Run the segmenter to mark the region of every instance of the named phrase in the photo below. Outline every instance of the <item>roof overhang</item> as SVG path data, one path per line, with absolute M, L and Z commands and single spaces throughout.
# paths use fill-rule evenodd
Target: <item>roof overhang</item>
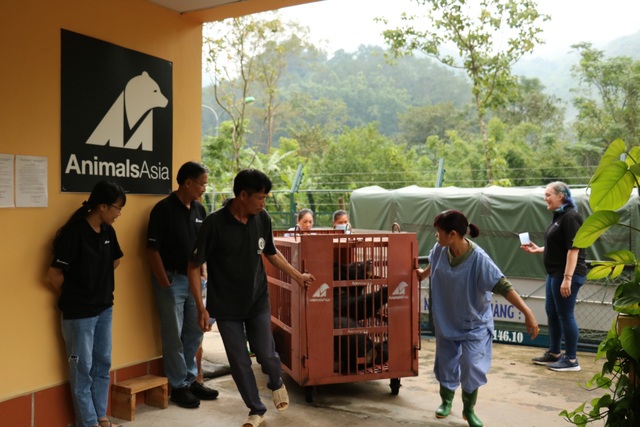
M 147 0 L 149 1 L 194 19 L 201 22 L 208 22 L 222 20 L 227 18 L 274 10 L 286 7 L 315 2 L 320 0 Z

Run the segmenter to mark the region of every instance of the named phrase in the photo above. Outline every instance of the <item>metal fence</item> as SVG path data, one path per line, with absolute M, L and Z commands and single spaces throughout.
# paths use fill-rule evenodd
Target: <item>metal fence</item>
M 612 303 L 613 297 L 617 286 L 627 281 L 632 280 L 633 271 L 630 269 L 613 280 L 607 278 L 596 281 L 587 281 L 583 287 L 579 292 L 576 304 L 576 318 L 579 328 L 579 342 L 583 344 L 597 346 L 601 341 L 605 339 L 608 331 L 617 317 L 617 313 L 613 310 Z M 596 325 L 600 327 L 592 327 Z
M 314 227 L 332 227 L 332 214 L 339 209 L 348 210 L 351 190 L 339 189 L 337 190 L 301 190 L 293 192 L 288 190 L 272 191 L 268 199 L 266 208 L 272 219 L 274 229 L 286 229 L 295 225 L 297 212 L 303 208 L 309 208 L 315 213 Z M 209 213 L 221 208 L 226 199 L 233 197 L 232 192 L 206 192 L 203 197 L 203 201 Z
M 595 281 L 588 280 L 579 291 L 575 311 L 575 315 L 579 330 L 579 339 L 578 346 L 580 351 L 596 351 L 599 343 L 606 338 L 608 332 L 617 316 L 612 306 L 613 297 L 617 286 L 631 279 L 632 269 L 628 269 L 614 280 L 607 278 Z M 548 347 L 548 329 L 546 325 L 545 300 L 545 283 L 544 278 L 534 280 L 508 277 L 523 299 L 532 310 L 541 326 L 540 337 L 532 342 L 525 333 L 524 319 L 505 319 L 502 313 L 498 314 L 497 307 L 494 313 L 494 319 L 496 331 L 496 341 L 500 342 Z M 424 333 L 433 334 L 433 324 L 430 311 L 430 280 L 424 280 L 421 285 L 422 304 L 421 325 Z M 426 265 L 426 256 L 420 258 L 421 265 Z

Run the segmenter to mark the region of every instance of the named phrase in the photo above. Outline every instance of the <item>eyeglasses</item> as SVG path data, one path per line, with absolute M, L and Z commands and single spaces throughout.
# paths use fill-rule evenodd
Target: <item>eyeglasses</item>
M 121 213 L 123 207 L 116 206 L 116 205 L 111 204 L 108 206 L 110 206 L 116 210 L 117 210 L 118 213 Z
M 204 184 L 192 179 L 191 180 L 192 182 L 196 184 L 200 187 L 204 189 L 206 189 L 206 185 L 209 183 L 205 182 Z

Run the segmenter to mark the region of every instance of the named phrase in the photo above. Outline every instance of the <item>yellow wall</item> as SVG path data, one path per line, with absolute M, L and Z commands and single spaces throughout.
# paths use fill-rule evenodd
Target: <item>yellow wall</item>
M 60 32 L 62 28 L 173 62 L 174 135 L 173 160 L 174 176 L 182 162 L 200 157 L 201 65 L 201 23 L 144 0 L 87 1 L 83 0 L 3 0 L 0 16 L 0 92 L 3 100 L 0 104 L 0 153 L 48 157 L 48 208 L 0 208 L 0 401 L 67 381 L 67 374 L 56 299 L 44 277 L 50 258 L 50 243 L 56 231 L 88 195 L 60 193 Z M 147 265 L 144 256 L 146 225 L 150 209 L 161 197 L 132 195 L 115 226 L 125 256 L 116 272 L 113 347 L 113 369 L 158 357 L 161 353 Z
M 201 139 L 201 22 L 306 3 L 315 0 L 251 0 L 220 8 L 182 15 L 143 0 L 2 0 L 0 19 L 0 154 L 44 156 L 48 159 L 48 208 L 0 208 L 0 402 L 67 381 L 67 373 L 56 298 L 45 278 L 45 272 L 51 260 L 50 247 L 55 232 L 88 195 L 60 193 L 60 29 L 65 29 L 173 62 L 173 159 L 174 183 L 176 170 L 186 161 L 199 159 Z M 115 227 L 125 256 L 117 270 L 113 328 L 113 369 L 120 368 L 159 357 L 161 352 L 147 264 L 144 256 L 146 225 L 150 209 L 161 197 L 155 196 L 131 195 Z

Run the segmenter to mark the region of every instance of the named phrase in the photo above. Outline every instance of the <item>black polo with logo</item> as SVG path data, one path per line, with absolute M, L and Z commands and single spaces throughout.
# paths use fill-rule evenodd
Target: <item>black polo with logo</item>
M 94 317 L 113 305 L 114 279 L 114 261 L 123 256 L 113 227 L 102 223 L 100 232 L 96 232 L 87 221 L 83 219 L 67 227 L 59 237 L 51 266 L 62 270 L 64 278 L 58 305 L 62 312 L 64 319 L 74 319 Z
M 150 214 L 147 236 L 147 247 L 158 250 L 166 270 L 176 272 L 180 274 L 186 274 L 187 264 L 199 230 L 206 216 L 205 208 L 201 203 L 195 200 L 190 203 L 190 208 L 185 207 L 174 191 L 155 205 Z
M 232 202 L 228 202 L 224 207 L 208 216 L 204 221 L 190 260 L 197 265 L 201 265 L 206 261 L 208 274 L 207 307 L 210 316 L 220 320 L 241 320 L 253 317 L 269 311 L 269 299 L 267 278 L 261 254 L 272 255 L 276 254 L 276 248 L 273 240 L 271 218 L 265 210 L 249 218 L 245 225 L 234 217 L 229 208 Z

